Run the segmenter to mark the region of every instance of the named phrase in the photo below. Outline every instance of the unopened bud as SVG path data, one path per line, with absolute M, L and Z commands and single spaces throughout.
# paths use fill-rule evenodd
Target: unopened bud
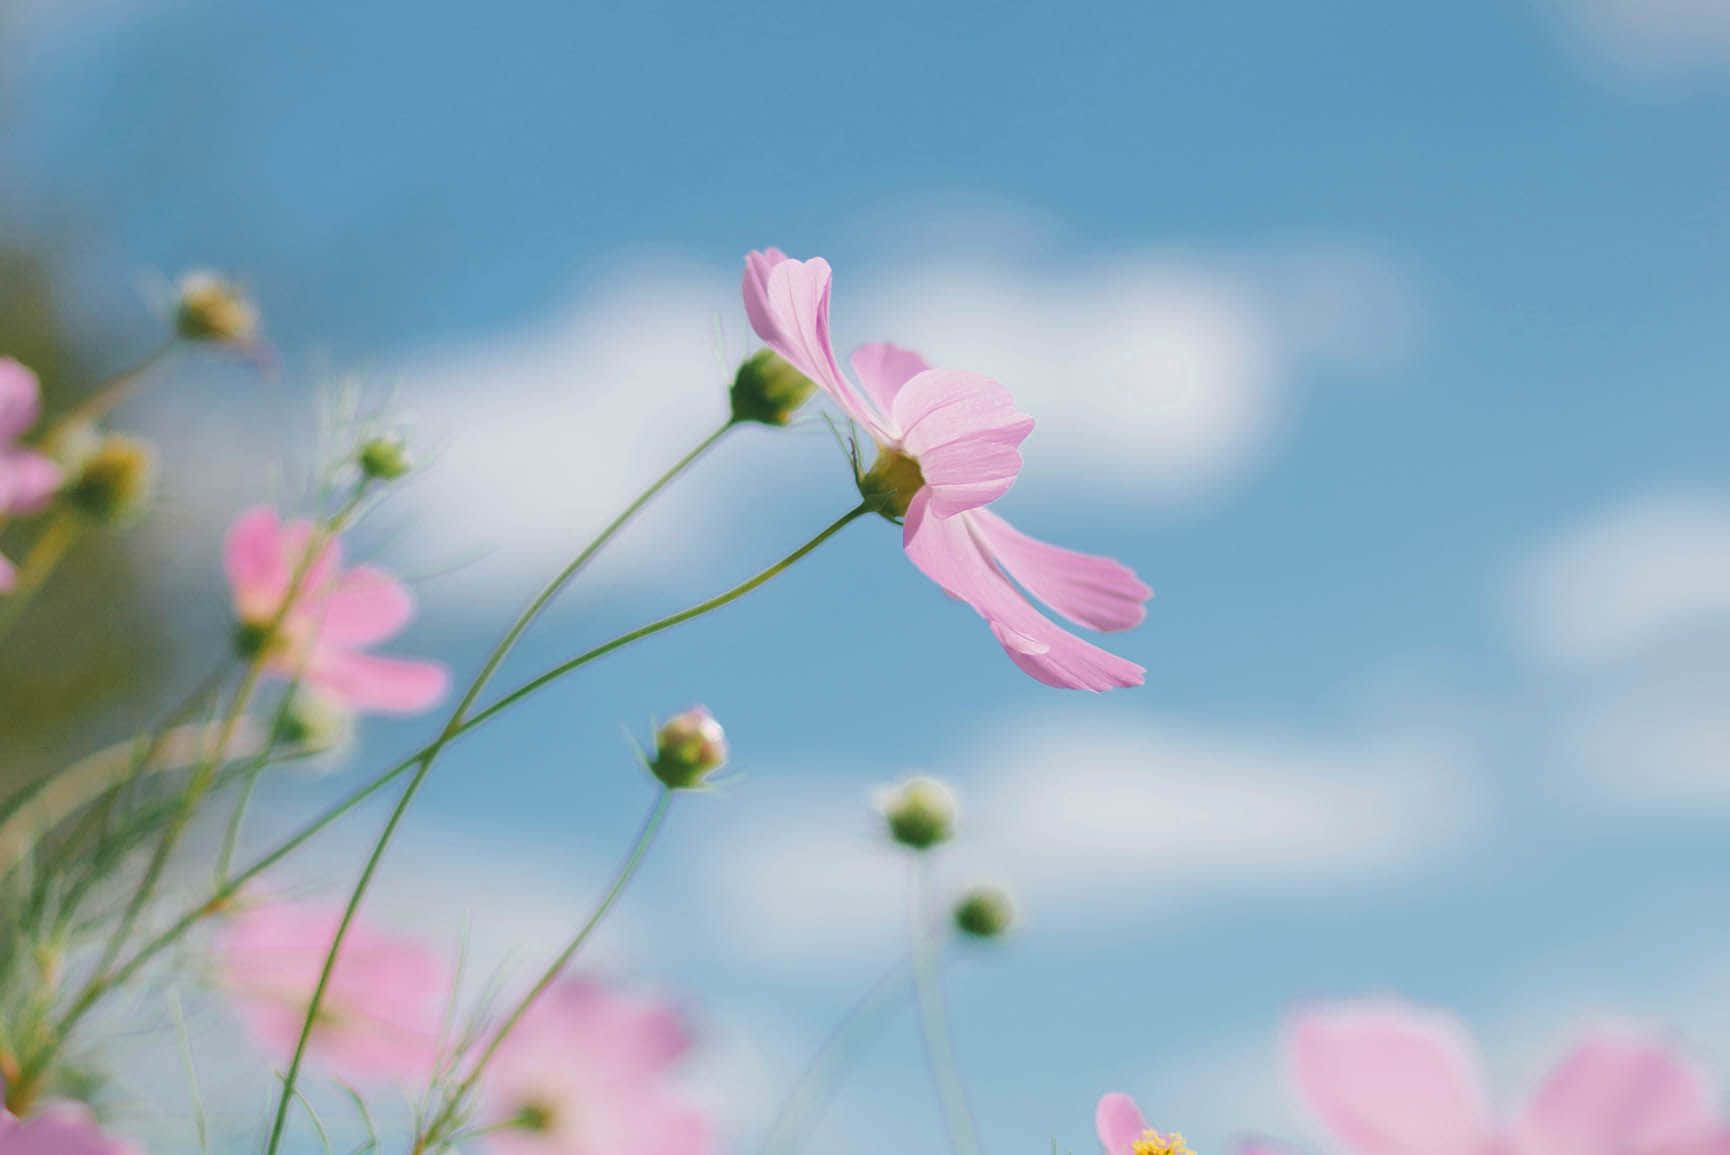
M 816 388 L 814 383 L 772 350 L 763 349 L 746 359 L 740 366 L 731 389 L 732 418 L 735 422 L 752 421 L 775 426 L 786 425 L 796 410 L 809 398 Z
M 105 523 L 123 522 L 139 512 L 149 498 L 154 479 L 154 452 L 146 442 L 119 435 L 110 435 L 102 440 L 96 449 L 85 458 L 78 473 L 64 491 L 66 502 L 88 518 Z
M 389 481 L 398 479 L 410 472 L 413 464 L 401 439 L 393 437 L 380 436 L 372 439 L 363 444 L 358 453 L 357 460 L 362 473 L 370 479 Z
M 871 468 L 859 478 L 859 490 L 867 505 L 882 516 L 894 520 L 904 517 L 914 497 L 926 485 L 919 463 L 913 458 L 897 450 L 881 447 Z
M 954 923 L 960 931 L 975 938 L 986 939 L 998 937 L 1011 928 L 1015 919 L 1015 910 L 1009 895 L 1001 889 L 988 886 L 974 887 L 964 894 L 954 909 Z
M 180 281 L 175 320 L 177 334 L 185 340 L 240 344 L 248 343 L 257 335 L 258 313 L 240 286 L 211 273 L 202 271 L 188 274 Z
M 655 736 L 656 750 L 649 769 L 670 789 L 687 789 L 699 786 L 706 777 L 724 764 L 729 752 L 723 729 L 706 707 L 696 706 L 662 724 Z
M 893 838 L 904 845 L 922 851 L 947 840 L 953 833 L 956 809 L 954 796 L 945 784 L 930 778 L 921 777 L 912 779 L 882 795 L 879 804 Z
M 353 714 L 324 697 L 297 690 L 279 717 L 275 732 L 275 743 L 309 754 L 326 752 L 346 744 L 353 734 Z

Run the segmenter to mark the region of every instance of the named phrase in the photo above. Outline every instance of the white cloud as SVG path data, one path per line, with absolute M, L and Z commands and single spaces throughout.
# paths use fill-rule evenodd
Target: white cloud
M 942 856 L 945 888 L 983 876 L 1009 881 L 1028 907 L 1031 927 L 1058 926 L 1067 937 L 1115 933 L 1169 909 L 1225 893 L 1383 884 L 1449 855 L 1475 835 L 1485 811 L 1471 767 L 1446 741 L 1396 735 L 1331 745 L 1297 737 L 1255 739 L 1231 733 L 1145 721 L 1079 725 L 1034 717 L 1013 726 L 994 749 L 961 771 L 964 836 Z M 882 838 L 863 798 L 830 793 L 819 800 L 797 800 L 750 816 L 750 829 L 722 831 L 710 849 L 708 910 L 714 915 L 713 935 L 754 958 L 798 970 L 816 961 L 878 966 L 904 923 L 906 866 Z
M 1578 53 L 1615 83 L 1645 89 L 1696 73 L 1730 68 L 1730 0 L 1547 0 Z
M 1561 739 L 1570 772 L 1583 770 L 1587 784 L 1606 804 L 1683 814 L 1696 813 L 1702 805 L 1720 808 L 1730 804 L 1730 679 L 1730 671 L 1668 674 L 1622 692 L 1599 696 L 1578 712 Z
M 1555 537 L 1521 568 L 1516 580 L 1515 605 L 1521 631 L 1538 654 L 1560 664 L 1591 665 L 1634 656 L 1641 650 L 1708 621 L 1730 618 L 1730 498 L 1709 494 L 1656 494 L 1632 500 L 1595 516 Z

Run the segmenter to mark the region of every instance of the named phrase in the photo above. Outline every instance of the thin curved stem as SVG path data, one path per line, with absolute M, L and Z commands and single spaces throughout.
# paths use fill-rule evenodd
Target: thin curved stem
M 964 1084 L 960 1074 L 943 995 L 938 940 L 930 931 L 929 898 L 930 886 L 928 862 L 923 854 L 914 862 L 914 876 L 910 889 L 910 912 L 915 985 L 919 1002 L 924 1046 L 954 1155 L 982 1155 L 982 1148 Z
M 75 425 L 99 420 L 129 397 L 137 382 L 167 358 L 178 345 L 178 338 L 171 337 L 139 363 L 107 379 L 88 397 L 55 421 L 46 439 L 50 445 Z
M 25 609 L 82 535 L 84 524 L 73 514 L 64 510 L 52 518 L 37 536 L 18 571 L 13 588 L 0 598 L 0 640 L 6 636 L 21 617 Z
M 494 1056 L 525 1015 L 553 984 L 604 919 L 631 881 L 661 829 L 674 797 L 674 790 L 661 787 L 612 883 L 602 899 L 565 947 L 546 968 L 536 983 L 503 1020 L 491 1036 L 467 1074 L 447 1096 L 439 1112 L 415 1142 L 416 1149 L 434 1149 L 443 1138 L 443 1128 L 455 1119 L 467 1097 Z

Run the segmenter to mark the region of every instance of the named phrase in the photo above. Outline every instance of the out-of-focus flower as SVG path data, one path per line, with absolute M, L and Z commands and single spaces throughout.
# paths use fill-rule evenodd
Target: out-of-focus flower
M 954 919 L 957 929 L 974 938 L 987 939 L 999 937 L 1011 929 L 1015 920 L 1014 904 L 1007 892 L 998 887 L 981 886 L 972 888 L 964 894 L 954 909 Z
M 1131 570 L 1112 559 L 1070 551 L 1024 535 L 986 507 L 1010 489 L 1022 465 L 1018 447 L 1034 426 L 1002 385 L 976 373 L 931 368 L 919 354 L 886 343 L 861 346 L 850 359 L 858 387 L 838 367 L 829 336 L 830 265 L 820 258 L 800 262 L 772 248 L 747 255 L 742 287 L 745 307 L 754 329 L 768 346 L 817 383 L 879 445 L 876 461 L 861 479 L 861 493 L 878 513 L 903 520 L 903 544 L 910 561 L 942 588 L 980 613 L 1015 664 L 1045 685 L 1098 691 L 1143 683 L 1145 669 L 1083 640 L 1052 622 L 1023 595 L 1024 590 L 1076 625 L 1104 631 L 1126 630 L 1142 622 L 1151 591 Z
M 267 671 L 286 680 L 297 677 L 335 703 L 357 712 L 414 713 L 431 707 L 447 692 L 448 672 L 438 663 L 382 657 L 364 652 L 365 648 L 393 637 L 413 617 L 414 598 L 397 580 L 375 566 L 342 569 L 340 542 L 333 538 L 308 565 L 305 559 L 314 530 L 304 519 L 283 524 L 271 508 L 259 507 L 242 514 L 228 530 L 226 566 L 243 647 L 265 654 Z M 274 632 L 271 628 L 301 566 L 305 566 L 296 597 Z
M 436 1058 L 442 1016 L 451 994 L 451 978 L 438 956 L 418 941 L 385 935 L 357 922 L 349 927 L 307 1047 L 336 1077 L 357 1082 L 418 1080 L 430 1072 Z M 326 955 L 340 920 L 340 911 L 320 905 L 269 903 L 235 913 L 221 933 L 218 948 L 222 980 L 255 1035 L 265 1047 L 286 1058 L 293 1052 Z
M 362 445 L 357 455 L 357 462 L 362 472 L 369 478 L 386 481 L 396 480 L 406 475 L 414 466 L 402 439 L 392 436 L 381 436 L 370 439 Z
M 53 1103 L 21 1120 L 0 1109 L 0 1155 L 139 1155 L 139 1148 L 129 1142 L 107 1135 L 80 1104 Z
M 730 392 L 732 419 L 736 421 L 751 421 L 778 426 L 786 425 L 794 413 L 816 389 L 816 384 L 773 350 L 763 349 L 747 358 L 740 366 Z
M 700 785 L 707 776 L 725 764 L 729 752 L 723 729 L 707 708 L 698 705 L 665 722 L 655 733 L 656 751 L 649 768 L 669 789 L 688 789 Z
M 35 425 L 40 413 L 40 395 L 38 379 L 34 373 L 15 359 L 0 357 L 0 519 L 39 512 L 49 503 L 61 484 L 62 471 L 52 458 L 19 445 L 18 440 Z M 10 563 L 0 555 L 0 593 L 12 588 L 15 575 Z
M 274 740 L 279 745 L 311 754 L 327 752 L 346 745 L 353 737 L 354 717 L 350 711 L 317 693 L 301 688 L 296 691 L 285 705 L 276 724 Z
M 669 1078 L 675 1063 L 688 1049 L 690 1040 L 676 1016 L 663 1006 L 623 997 L 593 982 L 569 980 L 552 987 L 529 1010 L 486 1069 L 483 1079 L 484 1117 L 490 1130 L 483 1142 L 498 1155 L 704 1155 L 712 1149 L 711 1127 L 704 1115 L 678 1098 Z
M 1096 1127 L 1099 1140 L 1107 1155 L 1192 1155 L 1182 1135 L 1175 1132 L 1163 1133 L 1148 1127 L 1138 1107 L 1129 1095 L 1114 1091 L 1101 1097 L 1096 1109 Z
M 1359 1155 L 1718 1155 L 1730 1151 L 1730 1132 L 1716 1114 L 1708 1082 L 1672 1048 L 1650 1036 L 1629 1030 L 1600 1030 L 1590 1034 L 1557 1065 L 1510 1124 L 1498 1121 L 1491 1111 L 1470 1036 L 1451 1015 L 1388 999 L 1318 1008 L 1297 1016 L 1290 1035 L 1290 1057 L 1298 1089 L 1316 1116 L 1347 1149 Z
M 178 335 L 186 340 L 238 344 L 249 344 L 257 334 L 258 313 L 240 285 L 207 271 L 194 271 L 183 276 L 179 282 L 174 324 Z
M 66 502 L 85 516 L 99 522 L 112 524 L 127 521 L 142 509 L 149 498 L 155 475 L 155 453 L 147 442 L 125 436 L 111 435 L 104 438 L 82 462 L 76 474 L 63 490 Z
M 953 793 L 943 782 L 927 777 L 916 777 L 896 787 L 883 791 L 876 799 L 893 838 L 904 845 L 922 851 L 949 839 L 953 832 L 957 807 Z

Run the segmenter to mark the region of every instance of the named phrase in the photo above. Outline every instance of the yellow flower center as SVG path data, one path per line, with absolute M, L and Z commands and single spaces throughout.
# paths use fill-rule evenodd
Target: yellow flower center
M 1135 1141 L 1132 1150 L 1134 1155 L 1194 1155 L 1182 1135 L 1176 1131 L 1164 1136 L 1153 1129 L 1145 1130 L 1141 1137 Z

